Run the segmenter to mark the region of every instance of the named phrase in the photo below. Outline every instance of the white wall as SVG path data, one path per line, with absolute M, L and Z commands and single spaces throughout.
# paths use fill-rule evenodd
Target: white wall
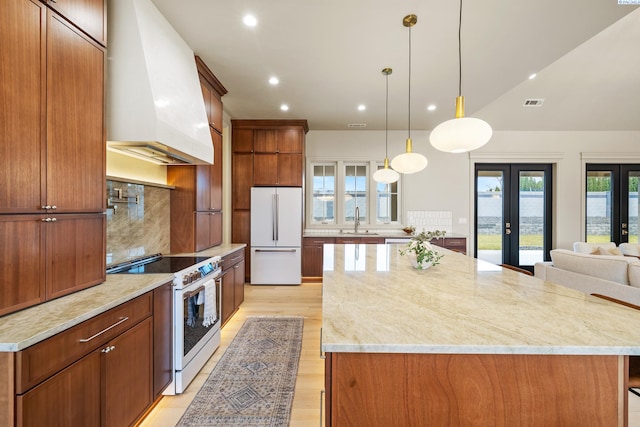
M 424 154 L 430 162 L 424 171 L 403 177 L 403 212 L 410 210 L 444 210 L 453 212 L 453 232 L 473 237 L 473 168 L 475 163 L 511 162 L 516 163 L 528 163 L 543 162 L 556 164 L 554 180 L 554 247 L 570 248 L 573 242 L 583 239 L 584 219 L 584 164 L 601 162 L 640 163 L 640 132 L 541 132 L 497 131 L 485 147 L 468 154 L 450 154 L 440 152 L 432 148 L 428 141 L 428 131 L 412 131 L 413 151 Z M 306 137 L 306 155 L 308 159 L 332 157 L 339 159 L 383 160 L 385 152 L 385 131 L 346 131 L 310 131 Z M 407 131 L 389 131 L 389 159 L 404 151 Z

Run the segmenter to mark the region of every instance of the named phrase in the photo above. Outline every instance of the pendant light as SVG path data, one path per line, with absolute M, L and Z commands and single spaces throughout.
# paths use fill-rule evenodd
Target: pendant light
M 399 179 L 399 173 L 389 167 L 388 148 L 388 77 L 392 72 L 392 68 L 383 68 L 382 73 L 386 78 L 386 89 L 385 112 L 385 150 L 384 169 L 378 169 L 373 175 L 373 179 L 377 182 L 387 184 L 395 182 Z
M 461 45 L 462 5 L 462 0 L 460 0 L 459 25 L 458 38 L 459 52 L 459 85 L 458 96 L 456 99 L 456 107 L 455 118 L 444 122 L 435 127 L 430 135 L 430 141 L 433 147 L 441 151 L 453 153 L 462 153 L 477 149 L 485 145 L 490 139 L 492 135 L 492 129 L 490 125 L 484 121 L 476 118 L 464 117 L 464 98 L 461 93 L 462 77 Z
M 410 98 L 411 92 L 411 29 L 417 22 L 417 16 L 412 14 L 404 17 L 403 21 L 403 25 L 409 28 L 409 75 L 408 82 L 409 92 L 408 113 L 408 137 L 406 141 L 406 148 L 405 153 L 399 155 L 394 158 L 391 163 L 391 167 L 400 173 L 407 174 L 411 174 L 423 170 L 428 164 L 427 158 L 421 154 L 412 152 L 412 143 L 410 131 L 411 129 L 411 102 Z

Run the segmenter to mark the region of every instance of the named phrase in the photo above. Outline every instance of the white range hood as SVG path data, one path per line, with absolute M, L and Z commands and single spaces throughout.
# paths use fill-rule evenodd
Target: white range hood
M 193 51 L 183 40 L 150 0 L 110 0 L 108 6 L 109 12 L 107 82 L 107 148 L 160 164 L 213 163 L 213 147 Z

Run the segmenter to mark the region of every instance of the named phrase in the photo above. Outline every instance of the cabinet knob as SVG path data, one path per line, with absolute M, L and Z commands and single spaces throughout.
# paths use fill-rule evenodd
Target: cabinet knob
M 51 209 L 51 206 L 49 205 L 44 205 L 40 208 L 47 210 Z
M 101 350 L 101 352 L 106 353 L 108 353 L 114 350 L 115 350 L 116 347 L 114 346 L 109 346 Z
M 56 222 L 57 220 L 56 218 L 52 218 L 48 217 L 41 220 L 43 222 Z

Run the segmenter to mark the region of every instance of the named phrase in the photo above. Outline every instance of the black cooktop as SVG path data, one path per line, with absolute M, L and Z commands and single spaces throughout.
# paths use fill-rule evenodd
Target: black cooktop
M 160 257 L 124 263 L 112 266 L 107 269 L 107 274 L 137 274 L 172 273 L 178 272 L 205 260 L 209 259 L 209 257 L 183 256 L 160 256 Z

